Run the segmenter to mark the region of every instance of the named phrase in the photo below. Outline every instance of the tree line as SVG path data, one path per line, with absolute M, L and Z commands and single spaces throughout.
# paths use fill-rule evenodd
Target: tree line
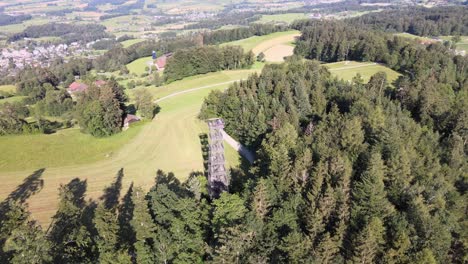
M 421 36 L 459 35 L 468 35 L 468 7 L 464 6 L 449 6 L 445 7 L 426 8 L 420 7 L 409 8 L 402 10 L 388 10 L 380 12 L 366 14 L 362 16 L 347 20 L 356 26 L 361 28 L 365 26 L 375 29 L 393 32 L 405 32 L 416 35 Z
M 104 30 L 106 30 L 105 26 L 100 25 L 96 24 L 75 24 L 53 23 L 48 23 L 43 25 L 35 25 L 29 26 L 21 32 L 11 35 L 8 39 L 9 42 L 12 42 L 20 40 L 24 38 L 36 38 L 50 36 L 60 37 L 68 44 L 75 42 L 89 42 L 104 38 L 113 37 Z
M 209 46 L 203 46 L 177 50 L 168 60 L 167 64 L 164 70 L 164 78 L 166 82 L 171 82 L 182 79 L 186 77 L 201 74 L 223 70 L 230 70 L 244 68 L 252 65 L 255 60 L 254 54 L 251 51 L 246 54 L 241 46 L 227 46 L 223 47 Z
M 2 26 L 14 24 L 18 24 L 23 22 L 24 21 L 32 19 L 32 16 L 30 15 L 24 15 L 12 16 L 2 13 L 0 13 L 0 26 Z
M 284 31 L 288 30 L 288 27 L 284 25 L 278 25 L 268 24 L 254 23 L 247 27 L 239 27 L 231 29 L 218 30 L 207 32 L 203 34 L 203 43 L 207 45 L 214 45 L 222 43 L 248 38 L 254 36 L 258 36 L 267 35 L 276 32 Z

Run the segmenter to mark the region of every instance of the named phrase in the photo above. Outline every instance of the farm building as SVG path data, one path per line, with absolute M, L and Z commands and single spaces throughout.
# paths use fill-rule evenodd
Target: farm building
M 89 86 L 84 83 L 76 82 L 76 81 L 69 85 L 69 86 L 67 90 L 70 95 L 74 94 L 78 92 L 83 92 L 87 90 Z M 98 87 L 102 87 L 101 86 L 106 84 L 106 81 L 102 80 L 98 80 L 93 83 Z
M 83 92 L 87 90 L 88 87 L 89 86 L 83 83 L 80 83 L 75 81 L 69 85 L 68 90 L 67 88 L 68 93 L 73 94 L 77 92 Z
M 172 55 L 172 53 L 167 53 L 169 54 L 165 54 L 159 57 L 154 61 L 154 65 L 155 65 L 157 70 L 159 71 L 163 71 L 166 65 L 167 61 Z
M 127 114 L 124 120 L 123 124 L 123 128 L 124 130 L 128 129 L 131 123 L 134 123 L 140 121 L 140 118 L 138 116 L 130 114 Z

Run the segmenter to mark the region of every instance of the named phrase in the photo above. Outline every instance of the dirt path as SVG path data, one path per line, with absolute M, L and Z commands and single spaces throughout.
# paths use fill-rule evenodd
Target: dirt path
M 254 154 L 248 149 L 240 143 L 238 142 L 229 135 L 223 130 L 222 132 L 225 142 L 227 143 L 237 151 L 238 151 L 240 155 L 241 155 L 252 164 L 254 161 Z
M 330 71 L 343 70 L 358 68 L 372 66 L 377 65 L 377 63 L 369 63 L 371 64 L 360 65 L 349 67 L 342 67 L 329 69 Z

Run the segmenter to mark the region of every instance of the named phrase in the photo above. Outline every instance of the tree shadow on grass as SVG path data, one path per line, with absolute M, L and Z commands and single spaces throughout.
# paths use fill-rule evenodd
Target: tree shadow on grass
M 200 133 L 199 136 L 201 147 L 202 155 L 203 159 L 204 171 L 205 176 L 207 176 L 208 167 L 209 155 L 209 146 L 208 135 L 205 133 Z
M 42 190 L 45 181 L 41 177 L 45 170 L 44 168 L 37 170 L 23 180 L 23 183 L 18 186 L 15 190 L 11 192 L 5 200 L 0 203 L 0 263 L 6 263 L 8 257 L 4 251 L 3 253 L 3 248 L 6 240 L 15 227 L 10 223 L 7 226 L 7 222 L 12 222 L 9 216 L 10 211 L 15 210 L 11 207 L 13 207 L 17 204 L 24 205 L 28 198 Z M 14 223 L 17 224 L 22 224 L 20 223 Z
M 133 245 L 136 240 L 136 236 L 135 232 L 132 227 L 130 222 L 133 218 L 133 214 L 135 205 L 132 200 L 133 186 L 133 182 L 132 182 L 119 207 L 119 213 L 118 217 L 119 223 L 119 243 L 120 249 L 126 249 L 130 252 L 133 252 Z
M 100 200 L 102 200 L 106 209 L 111 209 L 116 207 L 119 203 L 120 193 L 122 186 L 122 180 L 124 175 L 122 167 L 118 172 L 115 178 L 115 181 L 109 186 L 105 188 L 103 196 L 101 196 Z
M 43 173 L 46 170 L 43 168 L 38 170 L 37 170 L 32 174 L 24 179 L 22 184 L 21 184 L 11 193 L 9 195 L 4 201 L 14 201 L 18 202 L 23 203 L 31 196 L 38 192 L 42 189 L 45 181 L 41 178 Z

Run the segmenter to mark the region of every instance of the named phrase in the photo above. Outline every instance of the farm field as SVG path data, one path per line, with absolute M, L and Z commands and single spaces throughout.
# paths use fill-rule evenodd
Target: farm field
M 324 66 L 328 68 L 333 75 L 339 78 L 347 81 L 351 81 L 353 77 L 355 77 L 358 72 L 366 83 L 368 82 L 371 76 L 380 71 L 387 73 L 387 78 L 390 83 L 397 79 L 400 74 L 397 72 L 389 68 L 379 64 L 370 62 L 361 62 L 349 61 L 340 62 L 324 64 Z
M 308 18 L 308 16 L 306 14 L 302 13 L 285 13 L 285 14 L 265 15 L 264 14 L 258 22 L 264 23 L 275 22 L 281 22 L 290 23 L 294 21 L 295 20 Z
M 295 37 L 300 35 L 300 32 L 295 30 L 290 30 L 292 31 L 278 32 L 267 35 L 261 36 L 255 36 L 248 38 L 221 44 L 221 46 L 230 45 L 238 45 L 242 47 L 246 51 L 252 50 L 256 54 L 266 50 L 276 45 L 289 43 L 293 41 Z
M 4 199 L 13 190 L 27 177 L 40 169 L 45 169 L 40 174 L 43 181 L 43 189 L 27 201 L 34 218 L 44 225 L 48 225 L 57 205 L 58 187 L 76 178 L 86 179 L 88 188 L 87 192 L 88 198 L 96 198 L 100 196 L 105 186 L 110 184 L 119 170 L 123 168 L 123 191 L 132 183 L 147 188 L 153 184 L 157 168 L 169 172 L 174 172 L 176 177 L 182 180 L 186 179 L 191 172 L 203 171 L 203 162 L 199 134 L 207 131 L 207 125 L 196 118 L 203 100 L 211 90 L 228 88 L 229 83 L 218 85 L 169 98 L 159 103 L 161 110 L 154 120 L 136 129 L 132 128 L 125 132 L 118 135 L 126 139 L 119 142 L 115 138 L 99 139 L 94 139 L 87 142 L 77 142 L 73 145 L 65 146 L 66 141 L 62 143 L 62 138 L 50 144 L 45 144 L 41 141 L 22 143 L 21 146 L 14 145 L 20 143 L 13 137 L 1 137 L 0 142 L 0 160 L 4 161 L 0 166 L 0 179 L 3 187 L 0 191 L 0 200 Z M 89 154 L 97 158 L 95 162 L 84 164 L 76 164 L 75 161 L 84 161 L 91 145 L 96 150 L 99 140 L 107 141 L 114 147 L 110 156 L 106 157 L 110 150 L 101 148 L 105 152 Z M 229 166 L 235 166 L 239 161 L 239 157 L 233 149 L 226 145 L 226 154 Z M 196 87 L 186 85 L 189 81 L 183 80 L 178 82 L 180 86 L 188 89 Z M 77 129 L 62 132 L 69 133 L 75 133 L 72 138 L 79 138 Z M 240 76 L 245 78 L 253 71 L 244 71 Z M 23 142 L 30 136 L 17 136 Z M 68 157 L 68 161 L 60 160 L 61 156 Z M 59 138 L 62 134 L 48 135 Z M 47 162 L 37 161 L 45 158 Z

